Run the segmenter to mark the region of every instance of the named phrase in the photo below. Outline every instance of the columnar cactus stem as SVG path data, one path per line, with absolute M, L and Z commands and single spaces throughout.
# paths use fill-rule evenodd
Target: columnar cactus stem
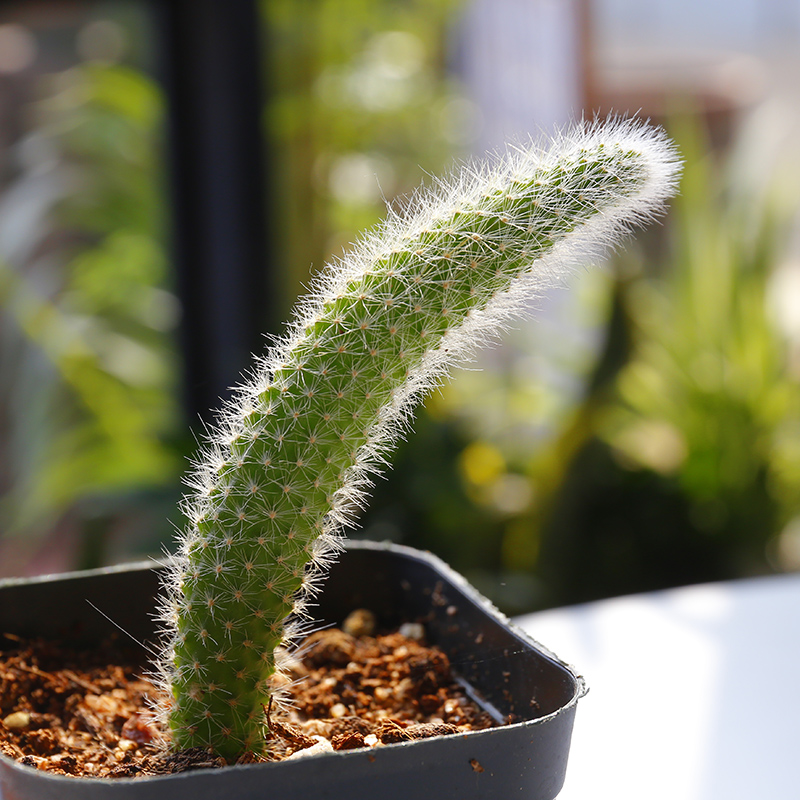
M 675 151 L 660 132 L 627 121 L 583 126 L 542 153 L 520 149 L 484 169 L 470 170 L 435 191 L 416 195 L 405 215 L 392 215 L 375 233 L 359 242 L 352 254 L 330 268 L 300 310 L 288 335 L 260 362 L 253 378 L 239 391 L 193 478 L 194 495 L 186 503 L 191 525 L 182 544 L 167 593 L 164 614 L 171 636 L 162 664 L 172 699 L 168 715 L 174 747 L 207 746 L 230 762 L 265 750 L 263 706 L 270 696 L 277 649 L 288 636 L 287 617 L 300 614 L 321 568 L 338 546 L 336 536 L 369 485 L 367 477 L 395 441 L 414 403 L 443 377 L 448 367 L 580 258 L 597 254 L 631 226 L 654 216 L 674 189 L 678 168 Z

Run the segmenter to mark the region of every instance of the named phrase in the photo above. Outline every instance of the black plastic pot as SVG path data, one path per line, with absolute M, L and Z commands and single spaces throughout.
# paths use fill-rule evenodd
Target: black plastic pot
M 562 788 L 577 701 L 585 693 L 583 679 L 514 627 L 458 575 L 430 554 L 392 545 L 352 542 L 327 579 L 315 614 L 321 622 L 339 623 L 353 608 L 366 607 L 374 611 L 383 625 L 423 618 L 429 639 L 447 652 L 455 671 L 476 699 L 494 715 L 519 721 L 494 729 L 366 749 L 311 756 L 296 761 L 240 766 L 139 779 L 82 779 L 50 775 L 0 757 L 0 784 L 3 800 L 160 800 L 230 798 L 241 800 L 337 799 L 434 800 L 520 797 L 526 800 L 552 800 Z M 140 641 L 155 638 L 151 616 L 159 579 L 150 567 L 139 565 L 40 579 L 4 581 L 0 586 L 0 627 L 4 632 L 58 638 L 91 645 L 109 636 L 116 629 L 92 604 Z

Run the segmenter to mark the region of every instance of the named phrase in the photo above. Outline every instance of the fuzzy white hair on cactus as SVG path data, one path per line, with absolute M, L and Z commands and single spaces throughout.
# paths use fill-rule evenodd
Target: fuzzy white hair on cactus
M 171 701 L 164 713 L 174 748 L 208 747 L 232 763 L 246 754 L 262 755 L 266 746 L 262 707 L 273 695 L 277 655 L 298 629 L 286 620 L 302 618 L 308 598 L 340 546 L 339 533 L 366 500 L 371 476 L 387 464 L 387 455 L 408 424 L 414 405 L 475 348 L 493 338 L 539 294 L 561 280 L 573 267 L 595 260 L 634 228 L 656 217 L 676 188 L 680 167 L 675 148 L 660 130 L 628 119 L 578 125 L 543 147 L 516 147 L 482 165 L 467 165 L 450 179 L 415 194 L 401 212 L 389 212 L 385 221 L 319 276 L 310 295 L 301 301 L 287 332 L 262 359 L 224 412 L 191 478 L 184 509 L 190 522 L 166 581 L 162 616 L 168 642 L 158 667 Z

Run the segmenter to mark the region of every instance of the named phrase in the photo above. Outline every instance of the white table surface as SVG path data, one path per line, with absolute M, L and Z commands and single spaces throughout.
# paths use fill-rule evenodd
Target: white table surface
M 800 575 L 784 575 L 681 588 L 618 598 L 527 615 L 515 622 L 584 675 L 591 690 L 578 706 L 566 782 L 558 800 L 799 800 L 800 788 Z

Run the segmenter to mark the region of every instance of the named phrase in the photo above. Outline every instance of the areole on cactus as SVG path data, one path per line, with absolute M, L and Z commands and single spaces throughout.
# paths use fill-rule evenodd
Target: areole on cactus
M 661 131 L 627 120 L 582 125 L 552 142 L 548 149 L 518 148 L 484 166 L 465 168 L 461 174 L 413 197 L 403 213 L 395 213 L 320 277 L 315 290 L 300 306 L 288 333 L 260 362 L 224 413 L 190 481 L 192 492 L 184 507 L 190 522 L 165 587 L 163 615 L 168 640 L 159 668 L 172 702 L 165 712 L 174 749 L 205 746 L 231 762 L 266 751 L 265 705 L 273 693 L 273 679 L 283 647 L 293 637 L 307 601 L 318 586 L 318 578 L 339 547 L 338 534 L 365 497 L 370 474 L 379 470 L 418 400 L 442 379 L 450 366 L 499 330 L 535 296 L 559 280 L 568 269 L 597 256 L 631 228 L 655 216 L 675 189 L 680 164 L 673 147 Z

